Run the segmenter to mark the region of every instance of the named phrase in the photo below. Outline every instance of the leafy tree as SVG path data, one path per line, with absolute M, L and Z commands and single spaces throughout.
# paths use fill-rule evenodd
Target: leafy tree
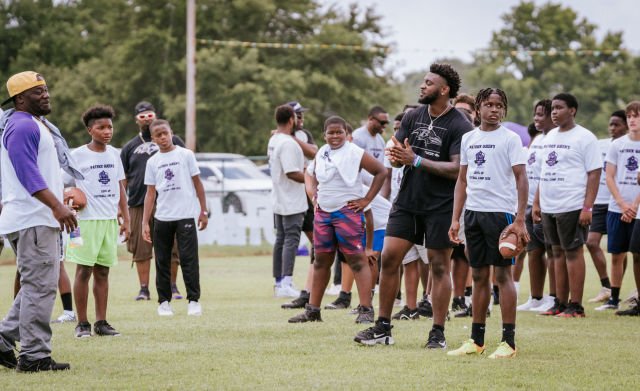
M 610 112 L 622 107 L 632 98 L 640 96 L 640 89 L 635 81 L 638 60 L 624 50 L 622 32 L 607 32 L 603 39 L 599 40 L 595 37 L 596 26 L 585 19 L 579 19 L 575 11 L 570 8 L 550 3 L 538 6 L 531 2 L 522 2 L 502 17 L 505 26 L 494 33 L 487 49 L 476 53 L 473 69 L 469 76 L 471 84 L 481 86 L 495 86 L 504 89 L 509 99 L 509 119 L 524 124 L 531 123 L 533 106 L 537 100 L 550 97 L 560 92 L 569 92 L 575 95 L 579 102 L 577 122 L 597 133 L 601 136 L 605 135 Z

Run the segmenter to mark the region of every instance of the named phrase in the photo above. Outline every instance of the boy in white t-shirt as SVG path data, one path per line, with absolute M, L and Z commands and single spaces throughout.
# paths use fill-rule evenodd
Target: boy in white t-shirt
M 604 162 L 601 175 L 597 194 L 593 208 L 592 217 L 586 244 L 601 282 L 601 291 L 593 298 L 587 301 L 591 303 L 596 302 L 607 302 L 612 295 L 612 283 L 607 272 L 606 261 L 605 255 L 600 244 L 603 235 L 612 236 L 608 234 L 607 217 L 611 195 L 606 182 L 606 156 L 613 141 L 623 136 L 627 133 L 626 115 L 624 110 L 617 110 L 611 114 L 608 126 L 609 138 L 598 140 L 598 145 Z
M 476 104 L 481 123 L 479 127 L 463 135 L 461 143 L 459 176 L 455 188 L 454 205 L 449 237 L 452 242 L 460 243 L 459 232 L 461 211 L 466 208 L 464 218 L 466 244 L 473 276 L 472 308 L 483 309 L 488 307 L 491 295 L 491 269 L 492 265 L 501 295 L 500 299 L 503 327 L 502 341 L 495 352 L 488 357 L 495 359 L 516 357 L 515 330 L 517 296 L 511 268 L 516 258 L 504 259 L 497 248 L 501 233 L 505 229 L 516 234 L 521 242 L 526 243 L 529 239 L 525 224 L 525 211 L 527 203 L 528 183 L 525 166 L 526 158 L 519 136 L 500 124 L 507 112 L 507 97 L 501 89 L 487 88 L 477 93 Z M 484 335 L 487 313 L 483 310 L 472 311 L 473 319 L 471 337 L 458 349 L 448 352 L 450 356 L 480 355 L 485 351 Z
M 159 146 L 159 152 L 150 158 L 147 163 L 144 182 L 147 187 L 144 205 L 143 222 L 143 239 L 153 244 L 156 260 L 156 284 L 159 305 L 157 313 L 161 316 L 173 316 L 173 311 L 170 304 L 172 296 L 170 277 L 173 240 L 176 239 L 188 301 L 188 315 L 201 316 L 199 266 L 197 230 L 204 230 L 208 223 L 208 214 L 203 186 L 199 176 L 200 172 L 193 152 L 173 144 L 171 127 L 166 120 L 156 119 L 149 125 L 152 141 Z M 149 220 L 158 196 L 153 225 L 153 242 Z M 197 215 L 197 229 L 195 221 Z
M 540 314 L 565 318 L 585 316 L 582 302 L 585 277 L 585 266 L 583 246 L 586 242 L 588 227 L 592 221 L 592 213 L 603 163 L 598 148 L 597 139 L 592 132 L 574 122 L 578 107 L 577 99 L 572 94 L 560 93 L 552 99 L 552 120 L 557 127 L 550 131 L 543 141 L 543 150 L 539 184 L 532 208 L 532 214 L 534 222 L 542 221 L 545 240 L 552 244 L 555 272 L 557 300 L 552 308 Z
M 84 180 L 77 180 L 75 185 L 83 191 L 87 198 L 87 206 L 78 212 L 78 220 L 83 242 L 80 246 L 74 245 L 71 241 L 67 241 L 66 259 L 77 264 L 73 290 L 77 312 L 78 324 L 74 331 L 77 338 L 91 337 L 91 326 L 87 317 L 87 305 L 89 289 L 89 280 L 93 274 L 96 320 L 94 327 L 94 334 L 104 336 L 117 336 L 121 335 L 106 320 L 109 285 L 108 280 L 110 268 L 117 264 L 117 246 L 119 233 L 128 239 L 129 233 L 129 218 L 126 195 L 124 185 L 125 175 L 118 151 L 109 144 L 113 134 L 112 120 L 115 115 L 111 106 L 93 106 L 82 115 L 82 120 L 92 139 L 90 143 L 75 149 L 71 154 L 79 164 L 78 168 L 84 176 Z M 118 209 L 122 213 L 123 221 L 118 229 Z
M 624 261 L 629 250 L 633 255 L 633 271 L 636 287 L 640 287 L 640 223 L 638 223 L 638 206 L 640 202 L 640 170 L 638 166 L 640 162 L 640 101 L 633 101 L 627 105 L 625 112 L 629 133 L 612 142 L 607 157 L 607 184 L 611 193 L 611 200 L 607 216 L 608 250 L 611 254 L 611 299 L 604 306 L 617 308 L 620 300 L 620 284 L 624 275 Z M 617 311 L 615 315 L 630 316 L 640 316 L 640 307 L 636 298 L 630 307 L 623 311 Z

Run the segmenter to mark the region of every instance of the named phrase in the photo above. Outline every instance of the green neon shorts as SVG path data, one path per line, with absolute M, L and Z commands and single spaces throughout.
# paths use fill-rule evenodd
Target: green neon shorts
M 83 242 L 83 246 L 73 247 L 68 239 L 67 242 L 65 260 L 82 265 L 92 267 L 98 265 L 105 267 L 111 267 L 117 265 L 117 247 L 119 231 L 119 226 L 116 219 L 110 220 L 80 220 L 78 221 Z

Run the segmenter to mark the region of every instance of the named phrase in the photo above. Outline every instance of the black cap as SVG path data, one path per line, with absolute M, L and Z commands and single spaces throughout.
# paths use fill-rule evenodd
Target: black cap
M 148 111 L 153 111 L 155 114 L 156 110 L 155 107 L 150 103 L 146 101 L 142 101 L 137 104 L 136 105 L 134 111 L 134 115 L 136 115 L 140 113 Z
M 307 108 L 302 107 L 302 105 L 297 101 L 293 101 L 286 103 L 293 108 L 295 113 L 299 113 L 303 112 L 307 110 Z

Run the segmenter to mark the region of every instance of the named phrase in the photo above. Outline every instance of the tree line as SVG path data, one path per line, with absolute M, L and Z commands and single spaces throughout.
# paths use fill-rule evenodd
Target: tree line
M 383 45 L 382 17 L 371 8 L 363 8 L 354 3 L 344 10 L 338 7 L 322 7 L 316 0 L 197 0 L 197 148 L 201 151 L 220 151 L 256 155 L 264 154 L 270 130 L 274 126 L 273 110 L 276 105 L 297 99 L 310 108 L 305 117 L 306 127 L 320 138 L 323 118 L 336 113 L 357 126 L 372 105 L 382 105 L 393 115 L 406 103 L 414 103 L 423 72 L 407 76 L 403 83 L 384 70 L 388 51 L 241 47 L 215 45 L 213 40 L 318 44 L 332 43 L 370 48 Z M 119 147 L 138 132 L 133 120 L 133 107 L 140 100 L 152 101 L 180 136 L 184 134 L 185 78 L 186 2 L 182 0 L 6 0 L 1 2 L 0 79 L 5 81 L 11 74 L 27 69 L 42 72 L 50 86 L 53 108 L 50 118 L 60 127 L 73 147 L 87 142 L 88 137 L 80 121 L 83 110 L 97 103 L 111 104 L 117 112 L 113 145 Z M 572 9 L 558 5 L 523 2 L 503 16 L 504 26 L 495 32 L 485 51 L 477 51 L 472 65 L 460 63 L 464 91 L 472 92 L 489 85 L 504 88 L 510 99 L 508 119 L 525 124 L 530 122 L 533 101 L 564 90 L 572 92 L 580 99 L 579 123 L 602 134 L 610 112 L 632 98 L 640 96 L 636 75 L 640 67 L 640 58 L 624 50 L 612 55 L 611 50 L 624 49 L 622 32 L 609 32 L 599 41 L 594 34 L 596 26 L 578 17 Z M 526 56 L 526 50 L 552 48 L 562 53 L 568 49 L 590 49 L 599 55 Z

